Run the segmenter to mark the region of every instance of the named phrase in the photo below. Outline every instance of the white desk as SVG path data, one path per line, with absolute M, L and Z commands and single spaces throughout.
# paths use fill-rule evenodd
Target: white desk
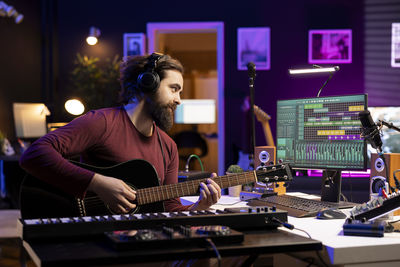
M 359 266 L 400 266 L 400 233 L 385 233 L 384 238 L 374 237 L 366 237 L 344 236 L 342 229 L 345 219 L 325 220 L 321 220 L 314 218 L 297 218 L 289 216 L 287 221 L 292 224 L 297 228 L 307 231 L 313 239 L 321 241 L 324 246 L 324 250 L 321 254 L 325 262 L 333 265 L 358 267 Z M 222 196 L 219 202 L 211 207 L 214 209 L 223 209 L 227 207 L 247 207 L 246 202 L 241 202 L 238 197 Z M 299 253 L 291 255 L 299 258 L 312 257 L 316 257 L 316 253 Z M 198 197 L 185 197 L 180 199 L 185 203 L 192 203 L 196 201 Z M 306 234 L 296 229 L 292 231 L 283 227 L 282 229 L 299 235 L 306 236 Z M 228 205 L 235 203 L 233 206 Z

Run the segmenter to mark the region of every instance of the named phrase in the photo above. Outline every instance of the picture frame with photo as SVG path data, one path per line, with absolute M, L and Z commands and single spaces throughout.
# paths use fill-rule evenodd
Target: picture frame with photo
M 392 23 L 391 50 L 391 66 L 394 67 L 400 67 L 400 23 Z
M 238 70 L 247 70 L 247 64 L 252 61 L 255 65 L 257 70 L 268 70 L 271 68 L 270 47 L 270 27 L 256 27 L 246 28 L 242 27 L 237 29 L 237 66 Z
M 308 57 L 308 62 L 311 64 L 331 64 L 329 63 L 341 64 L 352 63 L 352 29 L 330 29 L 328 30 L 309 30 Z
M 146 37 L 144 33 L 124 33 L 123 38 L 123 56 L 124 58 L 128 56 L 142 55 L 146 54 Z

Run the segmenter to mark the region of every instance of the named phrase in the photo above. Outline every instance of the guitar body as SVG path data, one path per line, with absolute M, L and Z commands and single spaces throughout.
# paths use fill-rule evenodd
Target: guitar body
M 20 195 L 20 201 L 21 215 L 23 219 L 34 218 L 67 217 L 82 216 L 103 215 L 112 213 L 102 201 L 94 193 L 88 192 L 84 199 L 80 200 L 32 176 L 27 175 L 22 183 Z M 136 159 L 109 167 L 96 167 L 82 163 L 72 162 L 76 165 L 103 175 L 109 176 L 120 179 L 135 189 L 140 189 L 150 187 L 159 186 L 159 179 L 156 170 L 149 162 L 140 159 Z M 134 212 L 140 211 L 142 213 L 151 212 L 164 211 L 163 202 L 156 202 L 139 206 Z

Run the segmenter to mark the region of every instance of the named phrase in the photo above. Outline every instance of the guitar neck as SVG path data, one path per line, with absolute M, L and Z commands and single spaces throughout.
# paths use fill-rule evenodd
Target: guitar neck
M 267 144 L 269 146 L 275 146 L 269 122 L 270 118 L 270 116 L 261 109 L 261 108 L 256 105 L 254 105 L 254 111 L 258 121 L 262 124 L 262 126 Z
M 264 133 L 266 140 L 268 146 L 275 146 L 274 141 L 272 135 L 271 129 L 268 121 L 263 123 L 262 124 Z
M 152 203 L 185 196 L 195 195 L 199 190 L 200 183 L 202 182 L 206 183 L 206 179 L 211 179 L 215 181 L 221 188 L 225 188 L 237 185 L 240 185 L 253 182 L 257 182 L 257 177 L 254 171 L 249 171 L 251 172 L 234 173 L 227 175 L 210 178 L 198 179 L 185 182 L 154 187 L 150 187 L 136 190 L 137 194 L 136 195 L 138 204 L 140 205 Z

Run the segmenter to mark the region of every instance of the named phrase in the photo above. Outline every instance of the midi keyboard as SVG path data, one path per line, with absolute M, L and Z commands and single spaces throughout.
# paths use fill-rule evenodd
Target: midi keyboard
M 69 238 L 102 235 L 106 232 L 120 230 L 159 228 L 164 226 L 173 227 L 183 225 L 199 226 L 200 225 L 224 225 L 236 230 L 257 229 L 276 229 L 280 224 L 272 219 L 275 218 L 282 222 L 287 222 L 287 211 L 278 210 L 274 207 L 250 207 L 248 208 L 227 208 L 223 210 L 190 211 L 135 214 L 74 217 L 56 218 L 24 219 L 19 220 L 17 227 L 20 236 L 25 240 L 32 240 L 62 238 Z

